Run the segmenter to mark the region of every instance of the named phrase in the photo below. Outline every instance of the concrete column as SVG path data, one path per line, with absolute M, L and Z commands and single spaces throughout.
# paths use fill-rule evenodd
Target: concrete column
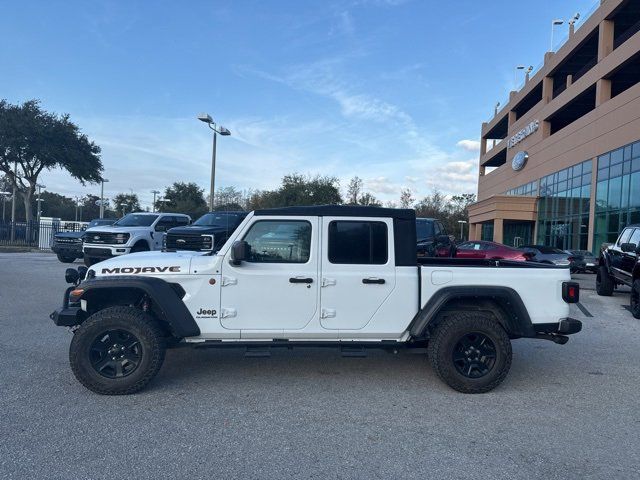
M 482 165 L 480 165 L 479 170 L 479 176 L 484 176 L 486 172 L 486 167 Z
M 596 107 L 600 106 L 607 101 L 611 99 L 611 80 L 607 79 L 599 79 L 596 84 Z
M 598 53 L 598 62 L 602 61 L 605 57 L 613 51 L 614 43 L 614 22 L 611 20 L 603 20 L 599 26 Z
M 542 121 L 541 127 L 542 135 L 543 139 L 548 138 L 551 134 L 551 123 L 548 121 Z
M 510 127 L 516 122 L 517 118 L 516 112 L 514 111 L 509 111 L 508 116 L 508 126 Z
M 480 155 L 481 157 L 486 154 L 487 150 L 487 139 L 485 138 L 481 138 Z
M 566 84 L 567 88 L 572 85 L 573 79 L 573 75 L 569 74 L 568 76 L 567 74 Z
M 499 243 L 503 243 L 503 219 L 501 218 L 495 218 L 494 220 L 494 224 L 493 241 Z
M 548 104 L 553 98 L 553 83 L 554 85 L 553 77 L 544 77 L 543 82 L 543 100 L 545 104 Z

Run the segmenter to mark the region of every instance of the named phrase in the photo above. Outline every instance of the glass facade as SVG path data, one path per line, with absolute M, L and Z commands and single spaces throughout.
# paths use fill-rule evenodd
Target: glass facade
M 481 232 L 481 240 L 486 241 L 493 241 L 494 233 L 494 223 L 495 222 L 492 221 L 488 222 L 482 223 Z
M 589 160 L 554 173 L 540 179 L 539 186 L 537 243 L 564 249 L 587 249 L 588 239 L 592 165 L 593 161 Z
M 600 156 L 597 161 L 597 178 L 595 204 L 594 250 L 598 251 L 602 243 L 609 243 L 614 242 L 623 228 L 630 224 L 640 223 L 640 142 L 636 142 Z
M 527 184 L 517 187 L 506 192 L 506 195 L 535 196 L 539 195 L 538 194 L 538 181 L 534 181 Z

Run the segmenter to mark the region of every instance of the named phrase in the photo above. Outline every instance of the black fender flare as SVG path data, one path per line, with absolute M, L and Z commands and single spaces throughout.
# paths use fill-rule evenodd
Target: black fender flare
M 415 338 L 422 338 L 428 336 L 428 328 L 438 317 L 441 312 L 452 302 L 472 300 L 480 305 L 484 302 L 489 301 L 498 306 L 506 315 L 498 315 L 498 320 L 511 337 L 535 337 L 536 333 L 526 308 L 519 294 L 513 288 L 498 286 L 453 286 L 442 288 L 435 292 L 426 304 L 417 314 L 412 321 L 409 328 L 410 334 Z
M 607 250 L 603 250 L 601 253 L 599 261 L 599 266 L 603 265 L 606 267 L 607 271 L 610 271 L 610 267 L 611 263 L 610 255 L 608 254 Z
M 197 336 L 201 333 L 198 325 L 179 295 L 178 290 L 165 280 L 154 277 L 119 276 L 101 277 L 86 280 L 76 288 L 84 290 L 80 297 L 76 297 L 76 301 L 86 300 L 90 306 L 90 300 L 99 298 L 104 293 L 130 292 L 136 290 L 145 293 L 151 300 L 155 306 L 154 312 L 162 322 L 168 326 L 173 336 L 179 338 Z

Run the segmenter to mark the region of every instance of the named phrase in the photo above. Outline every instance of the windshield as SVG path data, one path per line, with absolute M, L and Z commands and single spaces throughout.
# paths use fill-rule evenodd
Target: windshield
M 559 249 L 553 247 L 541 246 L 536 246 L 538 247 L 533 247 L 537 249 L 542 253 L 545 254 L 565 254 L 567 253 Z
M 112 220 L 102 220 L 96 219 L 91 221 L 90 221 L 88 225 L 88 228 L 90 228 L 102 225 L 110 225 L 114 223 L 114 221 Z
M 416 229 L 417 241 L 423 241 L 434 237 L 434 229 L 433 222 L 427 221 L 416 221 Z
M 234 225 L 240 222 L 244 215 L 237 213 L 229 213 L 225 214 L 213 213 L 209 213 L 202 216 L 192 224 L 198 226 L 216 226 L 225 227 L 229 225 Z
M 152 225 L 154 221 L 158 218 L 158 215 L 140 214 L 128 214 L 113 224 L 115 226 L 138 227 L 147 227 Z

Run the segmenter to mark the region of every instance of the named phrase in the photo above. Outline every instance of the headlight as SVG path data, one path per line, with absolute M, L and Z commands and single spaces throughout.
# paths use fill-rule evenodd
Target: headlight
M 130 235 L 127 233 L 120 233 L 115 235 L 115 242 L 119 244 L 125 244 L 128 240 Z
M 202 250 L 211 250 L 213 249 L 214 241 L 214 235 L 202 235 Z

